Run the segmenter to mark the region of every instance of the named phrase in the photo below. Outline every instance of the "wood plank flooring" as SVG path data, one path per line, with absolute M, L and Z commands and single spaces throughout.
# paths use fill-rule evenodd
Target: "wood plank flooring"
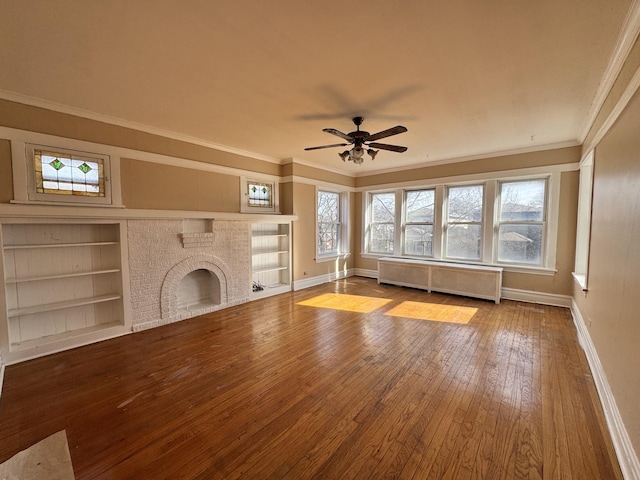
M 76 479 L 536 479 L 622 479 L 595 388 L 568 309 L 508 301 L 499 304 L 378 284 L 373 280 L 355 277 L 226 309 L 215 313 L 7 367 L 0 405 L 0 461 L 57 431 L 66 429 Z M 478 308 L 467 325 L 387 316 L 385 312 L 406 301 Z M 296 304 L 327 292 L 390 298 L 386 305 L 365 314 Z

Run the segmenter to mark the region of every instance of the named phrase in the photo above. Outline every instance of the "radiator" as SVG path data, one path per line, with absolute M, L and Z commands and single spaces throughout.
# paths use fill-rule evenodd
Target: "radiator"
M 383 283 L 403 286 L 433 291 L 467 296 L 495 301 L 496 304 L 500 303 L 502 276 L 502 267 L 497 267 L 398 258 L 380 258 L 378 264 L 378 283 Z

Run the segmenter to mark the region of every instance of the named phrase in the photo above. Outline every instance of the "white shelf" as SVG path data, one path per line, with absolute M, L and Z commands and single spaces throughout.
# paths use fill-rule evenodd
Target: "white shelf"
M 274 266 L 272 267 L 262 268 L 254 270 L 253 271 L 252 273 L 256 274 L 270 272 L 280 271 L 287 270 L 289 266 Z
M 114 322 L 110 323 L 100 324 L 65 332 L 49 335 L 34 339 L 17 342 L 11 344 L 11 352 L 22 352 L 37 349 L 49 344 L 59 343 L 68 340 L 78 339 L 88 335 L 100 333 L 108 329 L 122 329 L 123 327 L 121 323 Z
M 80 247 L 97 246 L 116 245 L 120 242 L 112 241 L 108 241 L 106 242 L 93 242 L 71 243 L 40 244 L 11 245 L 5 245 L 4 248 L 6 250 L 20 250 L 31 249 L 54 248 L 71 248 Z
M 259 255 L 278 254 L 287 254 L 290 252 L 287 250 L 271 250 L 257 251 L 253 250 L 252 255 Z
M 84 272 L 80 272 L 65 274 L 60 274 L 44 276 L 25 277 L 17 278 L 11 278 L 4 281 L 7 283 L 18 283 L 40 281 L 47 280 L 51 280 L 76 277 L 87 276 L 99 275 L 104 274 L 117 273 L 121 271 L 120 269 L 109 269 L 107 270 L 100 270 Z
M 63 309 L 92 304 L 116 300 L 123 298 L 118 294 L 112 294 L 108 295 L 96 296 L 88 298 L 65 301 L 20 308 L 8 310 L 8 317 L 12 318 L 22 316 Z
M 130 329 L 125 316 L 127 306 L 123 300 L 127 290 L 122 278 L 126 268 L 126 234 L 123 221 L 78 220 L 74 223 L 63 220 L 56 222 L 48 218 L 34 219 L 27 222 L 7 220 L 1 223 L 2 248 L 0 258 L 1 274 L 4 279 L 4 309 L 0 326 L 0 350 L 3 360 L 14 361 L 65 349 L 120 334 Z
M 275 222 L 271 223 L 254 223 L 251 228 L 252 278 L 253 282 L 262 285 L 264 290 L 252 293 L 252 298 L 258 298 L 273 295 L 291 290 L 291 272 L 290 268 L 291 260 L 291 236 L 291 226 L 289 222 Z

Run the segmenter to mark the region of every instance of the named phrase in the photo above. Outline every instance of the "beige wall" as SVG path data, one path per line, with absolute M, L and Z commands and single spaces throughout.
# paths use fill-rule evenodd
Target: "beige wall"
M 13 198 L 12 174 L 11 157 L 11 146 L 10 141 L 0 139 L 0 203 L 9 203 Z
M 572 292 L 572 272 L 574 267 L 575 237 L 579 175 L 577 171 L 561 173 L 559 217 L 556 266 L 557 272 L 553 275 L 541 275 L 530 273 L 504 272 L 503 286 L 507 288 L 570 296 Z M 424 179 L 426 184 L 431 179 L 460 176 L 461 175 L 503 171 L 520 168 L 577 163 L 580 159 L 580 147 L 566 148 L 465 162 L 458 164 L 451 164 L 400 172 L 383 176 L 376 176 L 375 181 L 379 183 L 394 182 L 406 182 Z M 355 262 L 356 268 L 377 271 L 377 260 L 360 256 L 361 244 L 358 236 L 357 253 Z M 363 194 L 358 194 L 356 222 L 362 223 Z M 375 179 L 371 176 L 357 178 L 358 184 L 365 183 L 373 189 L 376 185 L 370 184 Z M 359 235 L 362 227 L 358 226 Z
M 213 211 L 226 212 L 238 212 L 240 208 L 240 185 L 238 176 L 226 175 L 158 164 L 123 158 L 121 162 L 121 177 L 123 201 L 127 208 L 140 209 Z
M 274 163 L 255 159 L 160 136 L 70 115 L 0 99 L 0 126 L 2 126 L 80 140 L 121 147 L 234 168 L 272 175 L 280 175 L 281 165 Z
M 581 147 L 577 146 L 536 152 L 509 155 L 456 163 L 452 163 L 382 174 L 359 177 L 356 180 L 356 187 L 373 187 L 377 185 L 415 181 L 451 177 L 489 172 L 499 172 L 523 168 L 547 166 L 579 162 L 580 158 Z
M 640 92 L 636 94 L 612 128 L 596 148 L 595 157 L 591 234 L 588 279 L 588 290 L 585 295 L 578 286 L 574 285 L 574 298 L 587 327 L 610 386 L 627 431 L 635 448 L 636 455 L 640 456 L 640 310 L 637 305 L 640 287 Z

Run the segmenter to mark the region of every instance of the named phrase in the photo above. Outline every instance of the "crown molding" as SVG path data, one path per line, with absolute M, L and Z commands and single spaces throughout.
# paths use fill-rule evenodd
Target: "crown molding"
M 592 127 L 622 68 L 640 32 L 640 0 L 633 0 L 626 17 L 607 67 L 604 73 L 586 119 L 585 124 L 579 137 L 579 143 L 583 144 Z
M 0 98 L 5 100 L 62 113 L 121 127 L 143 132 L 175 140 L 205 147 L 267 162 L 281 164 L 281 160 L 276 158 L 265 155 L 207 141 L 199 138 L 123 119 L 53 102 L 46 100 L 0 89 Z
M 582 144 L 576 139 L 567 141 L 529 147 L 484 153 L 462 157 L 456 157 L 402 167 L 390 169 L 384 169 L 355 175 L 359 178 L 403 171 L 432 167 L 441 165 L 493 158 L 513 155 L 530 153 L 578 146 Z
M 610 113 L 588 144 L 583 146 L 583 152 L 587 152 L 587 155 L 583 155 L 583 160 L 601 141 L 616 121 L 640 87 L 640 67 L 639 67 Z

